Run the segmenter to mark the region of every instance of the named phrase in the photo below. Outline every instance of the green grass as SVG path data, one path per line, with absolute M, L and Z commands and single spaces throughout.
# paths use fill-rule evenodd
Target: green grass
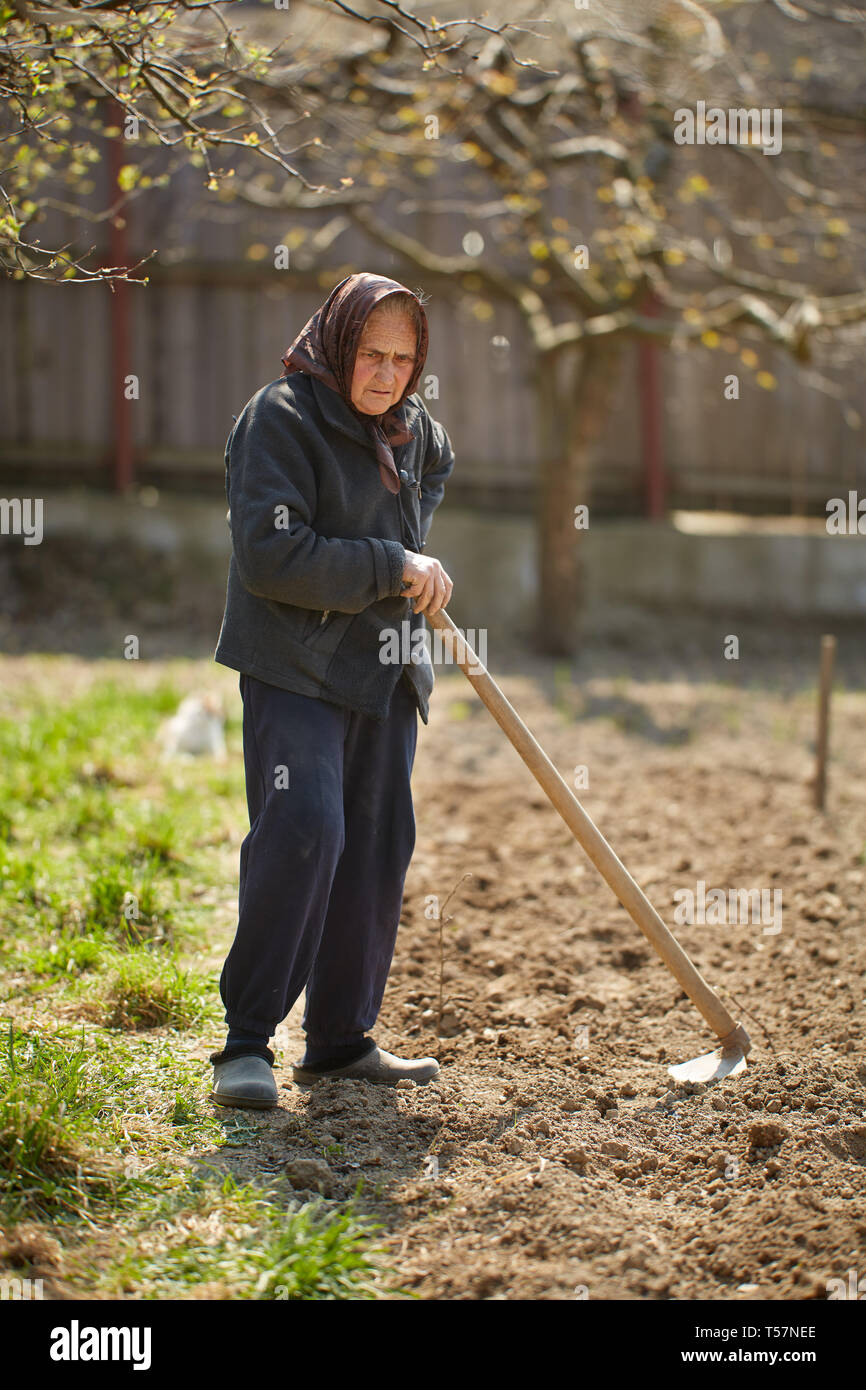
M 7 1225 L 23 1220 L 44 1221 L 68 1241 L 68 1261 L 90 1291 L 117 1297 L 196 1297 L 202 1284 L 210 1287 L 209 1296 L 258 1299 L 364 1299 L 397 1294 L 373 1237 L 380 1227 L 356 1215 L 353 1201 L 338 1210 L 319 1200 L 301 1205 L 289 1189 L 239 1181 L 208 1166 L 179 1169 L 167 1161 L 174 1152 L 194 1159 L 204 1143 L 208 1152 L 248 1141 L 256 1131 L 254 1122 L 222 1122 L 205 1111 L 194 1069 L 164 1038 L 156 1051 L 134 1049 L 122 1040 L 68 1033 L 46 1038 L 9 1027 L 3 1040 L 0 1076 L 0 1214 Z M 113 1226 L 123 1233 L 96 1267 L 92 1260 L 92 1243 Z M 166 1234 L 154 1245 L 151 1234 L 156 1226 Z
M 57 689 L 58 700 L 34 696 L 27 709 L 27 718 L 0 721 L 0 762 L 10 790 L 19 792 L 19 800 L 43 801 L 50 804 L 67 799 L 70 793 L 70 771 L 75 782 L 93 785 L 115 784 L 123 779 L 113 771 L 114 760 L 139 753 L 142 734 L 153 733 L 160 721 L 176 707 L 180 693 L 168 682 L 151 692 L 137 690 L 133 684 L 108 680 L 91 688 L 86 698 L 62 702 L 62 689 Z
M 103 933 L 94 932 L 86 936 L 64 933 L 53 936 L 48 943 L 34 942 L 18 958 L 21 963 L 25 961 L 30 972 L 38 977 L 63 978 L 98 969 L 104 965 L 108 944 Z
M 164 1027 L 187 1030 L 209 1013 L 216 1024 L 216 990 L 214 981 L 209 982 L 192 971 L 182 969 L 176 958 L 168 959 L 155 958 L 152 954 L 140 951 L 120 957 L 108 980 L 100 1002 L 101 1020 L 109 1028 L 134 1030 Z
M 108 864 L 91 877 L 84 919 L 87 928 L 109 932 L 122 942 L 133 944 L 152 938 L 165 936 L 169 921 L 169 912 L 163 908 L 158 891 L 154 865 L 146 860 L 144 870 L 139 874 L 130 871 L 129 861 L 121 861 Z
M 387 1286 L 392 1272 L 383 1261 L 384 1251 L 373 1242 L 380 1225 L 358 1217 L 351 1201 L 336 1215 L 319 1199 L 302 1204 L 286 1200 L 278 1187 L 239 1183 L 230 1175 L 221 1181 L 207 1176 L 196 1181 L 183 1197 L 184 1226 L 168 1237 L 156 1252 L 128 1251 L 121 1254 L 103 1281 L 103 1292 L 134 1295 L 139 1298 L 193 1298 L 205 1279 L 213 1296 L 259 1300 L 300 1300 L 372 1299 L 402 1291 Z M 153 1217 L 171 1229 L 179 1215 L 176 1196 L 154 1207 Z
M 123 1182 L 122 1170 L 96 1150 L 88 1150 L 86 1140 L 95 1118 L 98 1102 L 87 1094 L 84 1076 L 88 1055 L 85 1046 L 66 1047 L 51 1040 L 23 1034 L 8 1026 L 0 1068 L 0 1203 L 6 1217 L 32 1216 L 46 1218 L 84 1215 L 93 1201 L 114 1197 Z
M 95 683 L 84 696 L 66 696 L 62 660 L 52 659 L 56 679 L 4 693 L 0 746 L 0 1008 L 15 1018 L 0 1019 L 0 1224 L 7 1246 L 18 1222 L 61 1243 L 65 1285 L 78 1296 L 334 1299 L 392 1296 L 374 1241 L 375 1229 L 356 1214 L 354 1204 L 315 1202 L 301 1207 L 291 1187 L 237 1182 L 225 1168 L 246 1158 L 260 1135 L 260 1116 L 220 1113 L 209 1100 L 210 1067 L 201 1057 L 221 1042 L 222 1018 L 214 960 L 210 901 L 225 894 L 237 860 L 225 850 L 246 818 L 242 761 L 161 762 L 154 742 L 160 722 L 177 707 L 183 692 L 166 680 L 150 691 L 136 689 L 133 672 Z M 240 709 L 227 729 L 239 754 Z M 15 1265 L 12 1255 L 0 1259 L 0 1272 Z

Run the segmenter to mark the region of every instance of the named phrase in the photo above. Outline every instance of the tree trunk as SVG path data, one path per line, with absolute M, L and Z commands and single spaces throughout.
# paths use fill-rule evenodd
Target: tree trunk
M 539 358 L 536 389 L 540 408 L 540 472 L 536 514 L 538 553 L 539 601 L 536 635 L 538 650 L 553 656 L 572 656 L 576 650 L 583 599 L 582 531 L 575 526 L 575 507 L 590 506 L 590 452 L 606 421 L 616 380 L 621 349 L 618 343 L 596 341 L 583 348 L 578 355 L 560 353 L 554 358 Z

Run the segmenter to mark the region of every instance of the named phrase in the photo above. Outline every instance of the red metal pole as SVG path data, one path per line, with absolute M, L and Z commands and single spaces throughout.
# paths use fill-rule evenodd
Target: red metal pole
M 665 474 L 662 447 L 661 375 L 658 345 L 651 339 L 645 338 L 638 341 L 638 367 L 642 468 L 645 515 L 654 521 L 665 516 L 667 483 Z M 655 317 L 659 311 L 659 304 L 654 295 L 650 295 L 644 306 L 646 316 Z
M 112 452 L 114 489 L 119 492 L 127 491 L 132 485 L 134 476 L 134 457 L 132 433 L 132 401 L 126 397 L 126 378 L 130 371 L 130 284 L 122 279 L 110 283 L 110 334 L 112 389 Z M 126 220 L 122 213 L 109 220 L 109 261 L 112 268 L 129 265 Z M 121 136 L 110 137 L 108 151 L 109 199 L 112 203 L 120 192 L 118 176 L 125 159 L 124 142 Z M 109 124 L 123 125 L 124 113 L 117 103 L 111 103 Z

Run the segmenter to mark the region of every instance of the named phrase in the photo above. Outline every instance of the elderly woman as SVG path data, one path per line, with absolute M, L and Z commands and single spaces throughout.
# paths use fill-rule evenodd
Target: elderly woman
M 406 874 L 416 839 L 410 783 L 419 714 L 426 725 L 434 675 L 425 644 L 413 635 L 450 598 L 453 583 L 439 561 L 422 553 L 454 459 L 447 433 L 428 413 L 416 390 L 429 347 L 427 320 L 420 298 L 392 279 L 360 272 L 337 285 L 285 354 L 283 376 L 255 393 L 235 423 L 226 449 L 226 483 L 232 544 L 225 612 L 214 660 L 241 673 L 244 761 L 250 829 L 240 849 L 239 925 L 219 983 L 229 1029 L 225 1049 L 211 1057 L 215 1069 L 212 1099 L 223 1105 L 268 1108 L 278 1101 L 269 1040 L 305 988 L 306 1055 L 292 1069 L 299 1085 L 335 1075 L 392 1085 L 405 1077 L 425 1084 L 440 1070 L 434 1058 L 404 1060 L 381 1049 L 368 1034 L 378 1016 L 394 950 Z M 404 667 L 386 658 L 394 649 L 412 657 Z M 394 631 L 408 641 L 382 643 Z

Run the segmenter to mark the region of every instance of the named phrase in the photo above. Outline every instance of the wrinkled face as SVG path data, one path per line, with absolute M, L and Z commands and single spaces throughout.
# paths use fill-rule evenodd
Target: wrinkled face
M 350 394 L 353 405 L 362 413 L 374 415 L 382 414 L 399 401 L 409 382 L 414 368 L 417 345 L 415 327 L 408 317 L 374 310 L 368 317 L 364 325 L 356 356 Z

